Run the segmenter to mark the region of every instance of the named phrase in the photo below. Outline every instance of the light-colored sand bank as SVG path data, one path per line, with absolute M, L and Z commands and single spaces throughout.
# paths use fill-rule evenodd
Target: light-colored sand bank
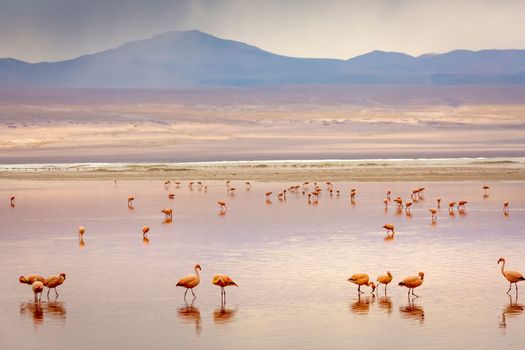
M 227 180 L 278 181 L 303 181 L 308 180 L 327 181 L 450 181 L 491 180 L 510 181 L 525 180 L 525 158 L 512 158 L 510 159 L 404 160 L 370 160 L 336 161 L 246 162 L 177 163 L 165 164 L 76 164 L 54 165 L 5 165 L 0 167 L 0 179 L 23 180 L 122 180 Z

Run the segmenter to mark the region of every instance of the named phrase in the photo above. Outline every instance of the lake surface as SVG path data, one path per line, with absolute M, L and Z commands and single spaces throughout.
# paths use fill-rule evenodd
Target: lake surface
M 328 195 L 326 184 L 318 204 L 309 204 L 301 193 L 288 195 L 286 201 L 279 201 L 274 194 L 293 184 L 255 183 L 249 191 L 242 182 L 231 184 L 237 188 L 235 196 L 227 195 L 224 182 L 207 182 L 207 193 L 195 185 L 192 192 L 185 181 L 178 190 L 173 183 L 167 190 L 160 181 L 96 182 L 43 182 L 5 181 L 0 184 L 0 275 L 0 349 L 149 349 L 173 347 L 179 349 L 334 349 L 353 348 L 468 349 L 523 348 L 525 341 L 525 282 L 522 296 L 507 295 L 508 283 L 502 276 L 497 261 L 502 256 L 507 259 L 507 268 L 525 272 L 525 182 L 490 182 L 489 197 L 483 197 L 482 182 L 454 183 L 335 183 L 333 188 L 341 190 L 341 197 Z M 18 282 L 19 275 L 35 273 L 49 275 L 66 272 L 66 282 L 57 289 L 60 295 L 34 304 L 31 288 Z M 368 273 L 373 280 L 388 269 L 395 275 L 385 297 L 382 287 L 376 297 L 367 292 L 358 297 L 357 288 L 345 280 L 355 273 Z M 386 211 L 383 202 L 387 189 L 407 200 L 413 188 L 427 187 L 423 198 L 413 205 L 412 216 L 397 212 L 392 201 Z M 198 298 L 183 300 L 184 290 L 174 285 L 198 263 L 202 266 L 202 283 L 194 290 Z M 406 288 L 396 285 L 402 278 L 425 271 L 425 283 L 415 291 L 421 297 L 408 299 Z M 211 284 L 213 274 L 226 272 L 240 287 L 227 287 L 227 303 L 221 307 L 220 289 Z M 449 200 L 469 200 L 464 214 L 449 215 L 446 206 Z M 428 208 L 435 207 L 435 197 L 444 199 L 436 223 L 432 225 Z M 384 223 L 396 224 L 395 239 L 385 240 Z M 174 208 L 173 222 L 165 224 L 161 208 Z M 216 200 L 225 200 L 229 208 L 225 215 L 220 215 Z M 79 244 L 77 232 L 80 225 L 85 226 L 84 245 Z M 143 241 L 141 228 L 149 225 L 149 244 Z M 358 189 L 354 205 L 349 201 L 349 188 Z M 127 207 L 127 195 L 135 195 L 134 210 Z M 503 201 L 510 201 L 510 215 L 503 215 Z M 274 191 L 271 205 L 265 201 L 264 192 Z M 15 208 L 9 205 L 9 195 L 16 195 Z M 167 199 L 172 191 L 176 199 Z

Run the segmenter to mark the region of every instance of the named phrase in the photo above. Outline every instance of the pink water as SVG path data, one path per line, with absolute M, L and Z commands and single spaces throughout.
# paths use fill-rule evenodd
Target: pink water
M 506 257 L 508 267 L 525 273 L 525 183 L 515 182 L 491 182 L 490 197 L 483 198 L 482 183 L 335 183 L 342 197 L 323 193 L 317 205 L 308 204 L 302 194 L 289 194 L 286 201 L 278 201 L 274 194 L 291 184 L 255 183 L 248 192 L 242 182 L 231 184 L 237 188 L 236 196 L 227 196 L 224 182 L 207 182 L 208 190 L 188 190 L 187 183 L 165 190 L 161 181 L 97 182 L 42 182 L 4 181 L 0 186 L 0 254 L 0 349 L 133 349 L 154 348 L 231 349 L 412 348 L 454 348 L 469 349 L 522 348 L 525 341 L 525 318 L 520 297 L 506 295 L 508 285 L 496 263 L 500 256 Z M 68 275 L 58 299 L 42 297 L 42 303 L 34 303 L 30 286 L 18 284 L 18 275 L 34 273 L 49 275 L 63 272 Z M 395 277 L 385 294 L 357 296 L 356 287 L 345 280 L 354 273 L 367 272 L 373 278 L 389 269 Z M 413 206 L 411 217 L 396 213 L 393 203 L 385 212 L 383 201 L 387 189 L 407 200 L 412 188 L 426 186 L 425 197 Z M 192 272 L 195 263 L 202 265 L 202 282 L 195 290 L 196 300 L 183 299 L 184 290 L 175 286 L 179 278 Z M 408 300 L 405 289 L 396 285 L 400 279 L 424 270 L 425 283 L 415 291 L 421 297 Z M 240 285 L 227 289 L 227 304 L 221 308 L 220 289 L 211 284 L 212 275 L 225 272 Z M 465 215 L 448 216 L 446 202 L 461 199 L 469 200 Z M 443 198 L 436 225 L 431 225 L 429 209 L 438 196 Z M 390 222 L 396 225 L 396 238 L 385 242 L 383 224 Z M 172 223 L 164 223 L 160 210 L 166 206 L 175 209 Z M 229 208 L 225 215 L 219 215 L 216 200 L 225 200 Z M 76 230 L 85 225 L 84 245 L 80 247 Z M 143 243 L 141 227 L 149 225 L 149 244 Z M 348 190 L 357 188 L 356 204 L 349 203 Z M 501 206 L 505 200 L 510 202 L 510 214 L 504 217 Z M 274 191 L 273 204 L 265 203 L 264 192 Z M 133 211 L 126 206 L 129 194 L 136 196 Z M 11 193 L 17 196 L 15 208 L 8 206 Z M 174 200 L 167 199 L 170 192 L 177 194 Z

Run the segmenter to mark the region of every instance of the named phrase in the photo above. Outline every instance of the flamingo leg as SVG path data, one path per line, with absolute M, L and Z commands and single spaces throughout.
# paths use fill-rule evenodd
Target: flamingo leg
M 196 297 L 196 296 L 193 291 L 193 288 L 190 289 L 193 296 Z
M 54 288 L 54 290 L 57 298 L 59 295 L 56 288 Z
M 48 288 L 47 296 L 49 299 L 49 293 L 51 288 Z
M 412 295 L 416 297 L 420 297 L 414 293 L 414 289 L 412 287 Z
M 184 295 L 184 300 L 186 297 L 186 295 L 188 291 L 188 288 L 187 288 Z
M 508 295 L 509 293 L 510 292 L 512 287 L 512 283 L 510 283 L 510 286 L 508 291 L 507 292 Z
M 360 284 L 358 287 L 358 293 L 365 293 L 360 290 L 361 286 Z
M 385 284 L 385 289 L 384 290 L 386 296 L 387 293 L 387 284 Z

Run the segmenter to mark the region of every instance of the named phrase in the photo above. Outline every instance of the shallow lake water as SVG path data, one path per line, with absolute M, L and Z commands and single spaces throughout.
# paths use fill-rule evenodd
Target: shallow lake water
M 224 182 L 206 182 L 208 189 L 189 188 L 186 181 L 177 190 L 173 182 L 167 190 L 160 181 L 66 182 L 3 181 L 0 186 L 0 260 L 0 349 L 142 349 L 146 348 L 241 349 L 411 348 L 465 349 L 523 348 L 525 341 L 525 282 L 522 296 L 507 295 L 508 283 L 501 274 L 497 260 L 503 256 L 507 261 L 507 268 L 525 272 L 525 182 L 492 182 L 488 197 L 483 197 L 482 182 L 438 183 L 333 183 L 342 196 L 328 195 L 325 183 L 318 204 L 308 204 L 302 193 L 288 193 L 286 201 L 279 201 L 275 194 L 293 183 L 253 183 L 249 191 L 242 182 L 230 184 L 237 188 L 235 195 L 227 195 Z M 65 272 L 67 276 L 57 299 L 44 297 L 35 304 L 30 286 L 18 283 L 19 275 L 35 273 L 49 275 Z M 388 269 L 395 275 L 385 295 L 382 287 L 374 297 L 366 286 L 362 295 L 346 279 L 355 273 L 368 273 L 373 280 Z M 413 188 L 426 187 L 423 198 L 413 205 L 411 216 L 397 212 L 392 201 L 386 211 L 383 202 L 387 189 L 407 200 Z M 184 289 L 175 286 L 180 277 L 190 273 L 197 262 L 202 266 L 201 283 L 195 290 L 196 298 L 183 298 Z M 424 271 L 426 280 L 416 291 L 420 298 L 408 298 L 406 288 L 396 285 L 402 278 Z M 226 304 L 221 306 L 220 289 L 210 283 L 215 273 L 227 273 L 240 287 L 228 287 Z M 462 199 L 469 201 L 463 214 L 448 215 L 447 202 Z M 436 206 L 435 197 L 443 198 L 436 224 L 432 224 L 428 208 Z M 385 240 L 384 223 L 396 225 L 395 239 Z M 173 207 L 173 221 L 165 224 L 161 208 Z M 220 214 L 216 200 L 226 200 L 228 209 L 224 216 Z M 80 225 L 86 228 L 83 245 L 79 243 L 77 232 Z M 141 228 L 149 225 L 149 242 L 143 241 Z M 357 188 L 355 203 L 349 202 L 349 188 Z M 135 196 L 134 209 L 127 208 L 127 195 Z M 503 201 L 510 201 L 510 215 L 503 215 Z M 264 192 L 273 190 L 272 203 L 266 203 Z M 16 195 L 15 207 L 9 205 L 9 195 Z

